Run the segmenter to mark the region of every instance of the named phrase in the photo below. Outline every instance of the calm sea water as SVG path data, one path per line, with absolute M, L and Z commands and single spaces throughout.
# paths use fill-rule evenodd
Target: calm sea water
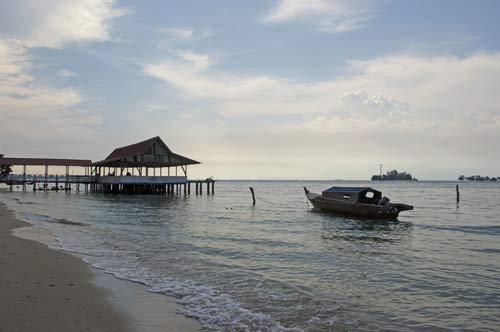
M 206 331 L 500 331 L 500 183 L 461 183 L 461 202 L 458 207 L 455 201 L 455 182 L 378 182 L 224 181 L 216 183 L 216 196 L 120 196 L 88 194 L 0 192 L 0 199 L 24 219 L 47 228 L 58 236 L 59 245 L 66 250 L 83 254 L 86 261 L 119 277 L 144 283 L 153 291 L 176 296 L 184 314 L 198 318 Z M 304 196 L 302 186 L 317 193 L 333 184 L 340 185 L 374 186 L 395 202 L 413 204 L 416 209 L 401 214 L 398 222 L 374 222 L 343 217 L 312 211 Z M 256 188 L 257 205 L 252 207 L 249 186 Z M 87 226 L 75 226 L 58 223 L 62 219 L 83 223 Z

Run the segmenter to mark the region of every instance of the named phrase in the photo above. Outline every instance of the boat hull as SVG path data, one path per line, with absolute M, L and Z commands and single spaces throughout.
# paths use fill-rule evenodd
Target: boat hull
M 412 207 L 404 204 L 389 204 L 384 206 L 371 204 L 357 203 L 353 204 L 349 203 L 345 203 L 337 200 L 327 198 L 317 194 L 309 193 L 308 192 L 307 197 L 313 206 L 319 210 L 354 216 L 367 218 L 384 219 L 396 219 L 401 211 L 413 209 Z

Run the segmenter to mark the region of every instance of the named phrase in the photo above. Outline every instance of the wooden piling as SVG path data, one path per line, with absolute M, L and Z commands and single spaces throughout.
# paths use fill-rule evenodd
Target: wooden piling
M 257 205 L 256 204 L 255 196 L 254 191 L 255 190 L 251 187 L 250 186 L 251 195 L 252 193 L 253 206 Z
M 26 190 L 26 165 L 23 165 L 23 192 L 27 191 Z
M 460 201 L 460 195 L 459 186 L 457 183 L 456 188 L 456 199 L 457 205 Z

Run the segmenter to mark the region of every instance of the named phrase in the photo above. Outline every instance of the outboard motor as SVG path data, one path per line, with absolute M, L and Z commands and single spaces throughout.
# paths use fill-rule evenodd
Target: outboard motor
M 390 202 L 390 199 L 388 197 L 384 196 L 377 202 L 378 205 L 385 206 Z

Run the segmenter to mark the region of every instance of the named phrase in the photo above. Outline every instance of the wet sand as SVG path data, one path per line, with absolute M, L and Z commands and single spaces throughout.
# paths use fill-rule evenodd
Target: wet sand
M 47 246 L 52 240 L 49 233 L 16 219 L 15 214 L 0 204 L 0 332 L 33 331 L 69 332 L 74 331 L 167 331 L 190 332 L 199 331 L 199 322 L 176 314 L 176 305 L 173 299 L 166 296 L 147 292 L 144 286 L 121 280 L 92 268 L 76 256 L 57 250 L 51 249 Z M 17 227 L 16 234 L 29 239 L 35 239 L 40 242 L 19 238 L 11 234 Z

